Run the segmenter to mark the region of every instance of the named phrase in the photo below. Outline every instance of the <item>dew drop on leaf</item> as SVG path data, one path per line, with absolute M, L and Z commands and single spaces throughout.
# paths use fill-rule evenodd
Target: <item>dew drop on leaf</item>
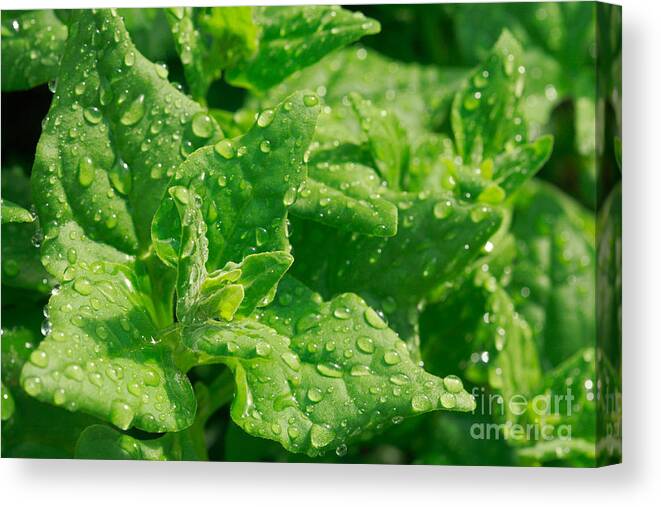
M 31 353 L 30 358 L 30 362 L 37 366 L 37 367 L 44 368 L 48 367 L 49 359 L 48 354 L 42 350 L 36 350 Z
M 356 342 L 356 345 L 359 350 L 364 353 L 369 354 L 373 353 L 375 349 L 374 343 L 372 339 L 368 337 L 359 337 Z
M 257 119 L 257 126 L 264 128 L 268 126 L 272 123 L 274 116 L 274 111 L 271 109 L 266 109 L 260 113 Z
M 75 291 L 84 296 L 89 295 L 92 291 L 92 286 L 89 280 L 83 277 L 75 279 L 73 286 Z
M 85 156 L 80 159 L 78 166 L 78 180 L 81 186 L 85 187 L 89 187 L 94 180 L 95 176 L 95 169 L 94 164 L 92 160 L 89 156 Z
M 110 418 L 111 422 L 120 428 L 124 430 L 128 429 L 133 421 L 134 415 L 133 411 L 129 405 L 119 400 L 116 400 L 111 403 Z
M 205 139 L 210 137 L 213 133 L 213 124 L 211 119 L 209 115 L 199 110 L 192 118 L 191 127 L 193 132 L 197 137 Z
M 224 139 L 215 144 L 214 148 L 215 152 L 221 156 L 226 159 L 232 159 L 236 154 L 233 144 L 230 140 Z M 225 186 L 223 183 L 221 186 Z M 224 176 L 221 177 L 225 178 Z
M 387 325 L 383 319 L 377 314 L 375 310 L 371 308 L 367 308 L 364 312 L 364 317 L 367 323 L 372 327 L 376 329 L 383 329 L 387 327 Z
M 144 95 L 141 94 L 133 101 L 125 111 L 120 118 L 120 122 L 122 125 L 129 126 L 135 125 L 137 123 L 143 118 L 145 112 Z
M 412 409 L 417 412 L 424 412 L 430 410 L 432 406 L 430 399 L 426 395 L 418 393 L 413 396 L 411 402 Z

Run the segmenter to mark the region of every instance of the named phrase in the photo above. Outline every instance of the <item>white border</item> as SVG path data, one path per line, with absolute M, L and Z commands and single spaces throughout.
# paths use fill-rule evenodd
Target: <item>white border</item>
M 0 501 L 1 505 L 148 506 L 308 505 L 312 506 L 427 505 L 551 506 L 566 505 L 653 505 L 661 498 L 661 424 L 659 394 L 661 363 L 661 203 L 661 85 L 659 59 L 661 53 L 660 2 L 640 0 L 623 0 L 624 14 L 624 300 L 624 465 L 597 470 L 345 465 L 280 465 L 224 463 L 156 463 L 8 460 L 0 460 Z M 160 6 L 166 4 L 294 4 L 303 2 L 184 1 L 90 2 L 60 0 L 57 7 L 124 6 Z M 54 2 L 22 0 L 3 0 L 2 8 L 52 7 Z

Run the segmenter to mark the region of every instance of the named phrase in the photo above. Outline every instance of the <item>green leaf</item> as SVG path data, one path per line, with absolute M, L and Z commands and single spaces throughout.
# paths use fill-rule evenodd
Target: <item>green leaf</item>
M 489 309 L 490 320 L 486 327 L 487 332 L 494 338 L 494 344 L 497 354 L 489 368 L 489 384 L 501 393 L 505 404 L 505 416 L 507 420 L 516 423 L 519 413 L 513 410 L 510 402 L 514 397 L 519 395 L 527 398 L 538 389 L 542 379 L 542 373 L 538 350 L 530 326 L 517 312 L 511 299 L 505 290 L 498 287 L 488 299 L 487 305 Z M 506 434 L 506 438 L 514 439 L 521 438 L 513 433 Z
M 518 105 L 523 89 L 523 76 L 521 57 L 522 50 L 518 42 L 506 29 L 498 40 L 487 60 L 472 73 L 459 93 L 455 96 L 452 108 L 452 128 L 458 153 L 465 162 L 478 163 L 499 153 L 508 144 L 517 144 L 525 140 L 526 133 L 524 123 L 518 111 Z
M 80 431 L 86 426 L 95 422 L 93 418 L 79 414 L 73 414 L 62 408 L 52 406 L 36 401 L 24 392 L 19 381 L 21 370 L 42 338 L 39 327 L 43 318 L 41 305 L 33 304 L 26 305 L 13 300 L 10 306 L 3 300 L 2 327 L 2 383 L 11 393 L 14 403 L 14 410 L 11 418 L 2 421 L 2 457 L 73 458 L 73 448 Z
M 11 223 L 29 223 L 34 221 L 35 217 L 26 209 L 10 201 L 3 199 L 1 204 L 2 210 L 2 224 Z
M 180 186 L 173 186 L 157 211 L 152 227 L 152 235 L 156 251 L 165 264 L 177 270 L 177 297 L 176 312 L 179 321 L 185 323 L 202 322 L 210 318 L 220 317 L 230 321 L 238 311 L 238 316 L 247 316 L 259 305 L 267 303 L 278 282 L 294 260 L 287 252 L 269 252 L 249 255 L 239 264 L 230 262 L 221 269 L 208 274 L 205 266 L 208 256 L 207 228 L 201 213 L 202 202 L 197 194 Z
M 399 223 L 397 235 L 386 238 L 344 233 L 333 234 L 317 228 L 307 228 L 293 234 L 297 261 L 294 266 L 295 273 L 305 280 L 309 280 L 326 293 L 333 294 L 348 291 L 356 292 L 385 312 L 394 328 L 407 340 L 416 354 L 418 344 L 417 323 L 417 309 L 430 291 L 458 275 L 479 254 L 480 250 L 500 225 L 501 215 L 498 210 L 485 205 L 465 204 L 448 195 L 422 193 L 418 194 L 386 192 L 383 197 L 399 207 Z M 319 264 L 315 254 L 320 251 L 328 252 L 325 266 Z
M 542 382 L 542 372 L 537 348 L 529 325 L 518 313 L 509 295 L 491 271 L 491 265 L 487 260 L 478 263 L 458 285 L 447 291 L 439 301 L 428 309 L 422 320 L 421 326 L 426 338 L 422 344 L 422 356 L 430 371 L 455 371 L 476 384 L 487 384 L 504 398 L 503 414 L 508 422 L 517 423 L 517 414 L 511 410 L 510 400 L 517 396 L 530 397 L 536 393 Z M 510 438 L 508 427 L 504 437 Z
M 220 78 L 222 70 L 251 56 L 257 48 L 258 29 L 252 21 L 252 7 L 226 7 L 204 8 L 176 7 L 166 9 L 167 16 L 175 41 L 176 47 L 183 65 L 186 78 L 194 98 L 205 103 L 208 89 L 211 83 Z
M 318 222 L 342 230 L 351 231 L 374 236 L 393 236 L 397 230 L 397 207 L 381 196 L 381 180 L 373 169 L 353 161 L 351 145 L 343 145 L 334 149 L 314 152 L 308 165 L 309 177 L 302 184 L 296 201 L 292 207 L 292 213 L 299 217 Z
M 499 155 L 494 160 L 494 182 L 502 188 L 508 196 L 512 195 L 526 182 L 541 169 L 550 156 L 553 148 L 553 137 L 545 135 L 528 144 L 518 146 L 512 150 Z
M 141 440 L 122 433 L 111 427 L 103 425 L 93 425 L 85 429 L 81 434 L 76 444 L 75 457 L 79 459 L 135 460 L 165 461 L 170 460 L 184 460 L 189 461 L 198 459 L 197 455 L 189 442 L 185 441 L 185 433 L 168 433 L 161 437 L 149 440 Z
M 47 337 L 31 355 L 22 372 L 21 383 L 26 392 L 37 399 L 94 415 L 124 429 L 133 426 L 151 432 L 174 431 L 184 429 L 192 423 L 195 407 L 193 391 L 188 379 L 175 368 L 169 344 L 161 341 L 150 299 L 141 289 L 144 284 L 130 267 L 98 260 L 85 269 L 83 262 L 78 263 L 74 280 L 64 284 L 53 294 L 47 306 L 48 314 Z
M 213 147 L 204 147 L 188 158 L 177 170 L 171 185 L 184 186 L 197 193 L 202 199 L 201 211 L 208 225 L 209 255 L 207 267 L 210 272 L 222 267 L 229 261 L 238 262 L 251 253 L 289 250 L 286 221 L 288 208 L 295 202 L 297 189 L 305 177 L 304 155 L 312 137 L 319 109 L 318 96 L 299 91 L 274 108 L 262 111 L 250 131 L 240 138 L 221 141 Z
M 517 258 L 512 268 L 512 282 L 510 291 L 518 308 L 530 324 L 543 356 L 550 365 L 557 365 L 580 348 L 593 344 L 596 336 L 595 323 L 595 296 L 593 288 L 595 284 L 595 230 L 594 217 L 577 203 L 549 184 L 535 182 L 524 187 L 517 196 L 513 213 L 512 231 L 517 240 Z
M 464 72 L 449 68 L 440 69 L 436 67 L 396 61 L 380 54 L 374 50 L 361 47 L 342 50 L 328 56 L 316 64 L 295 74 L 269 91 L 261 103 L 272 104 L 298 89 L 307 88 L 323 91 L 324 102 L 332 109 L 328 114 L 322 112 L 317 139 L 331 141 L 356 142 L 360 136 L 360 129 L 346 97 L 354 92 L 371 101 L 374 106 L 392 111 L 410 135 L 440 127 L 453 94 L 458 87 Z
M 349 44 L 366 35 L 378 33 L 380 29 L 378 22 L 365 17 L 362 13 L 349 11 L 336 6 L 302 6 L 290 7 L 267 6 L 254 8 L 254 21 L 262 29 L 257 51 L 252 57 L 239 62 L 227 71 L 227 79 L 231 84 L 257 90 L 265 90 L 277 84 L 295 72 L 311 65 L 332 51 Z
M 179 321 L 191 322 L 197 318 L 202 309 L 198 308 L 199 291 L 207 276 L 205 265 L 208 255 L 208 241 L 206 237 L 206 227 L 200 211 L 201 201 L 198 195 L 181 186 L 171 186 L 156 213 L 152 225 L 152 238 L 157 254 L 166 265 L 176 270 L 176 314 Z M 216 315 L 212 314 L 201 319 L 203 320 Z
M 2 38 L 2 91 L 26 90 L 45 83 L 57 76 L 60 59 L 67 36 L 67 28 L 57 17 L 52 10 L 36 10 L 34 11 L 3 11 L 1 20 Z
M 42 294 L 47 293 L 54 284 L 54 280 L 45 270 L 40 260 L 39 249 L 42 234 L 37 222 L 16 222 L 12 223 L 3 223 L 1 230 L 2 242 L 1 246 L 2 260 L 2 284 L 5 286 L 36 291 Z M 5 208 L 3 204 L 3 219 L 5 212 Z M 23 209 L 26 213 L 32 217 L 30 213 Z
M 165 9 L 161 8 L 120 8 L 116 10 L 122 18 L 130 35 L 132 40 L 138 49 L 147 59 L 157 62 L 166 62 L 176 58 L 177 53 L 172 38 L 172 34 L 166 16 Z
M 547 433 L 554 436 L 554 440 L 538 442 L 531 446 L 520 449 L 518 452 L 525 462 L 531 464 L 543 464 L 547 462 L 562 459 L 571 463 L 575 466 L 595 466 L 596 447 L 595 442 L 595 428 L 597 424 L 597 400 L 599 393 L 595 364 L 595 348 L 587 348 L 579 351 L 545 376 L 543 387 L 530 402 L 526 413 L 531 423 L 546 428 Z
M 391 189 L 396 190 L 400 188 L 401 175 L 407 169 L 409 161 L 409 145 L 406 132 L 395 115 L 385 109 L 381 109 L 373 105 L 369 100 L 364 100 L 360 95 L 353 93 L 351 97 L 352 106 L 360 121 L 361 127 L 366 135 L 373 160 L 381 175 Z
M 231 418 L 248 433 L 280 442 L 286 449 L 315 456 L 329 449 L 342 448 L 349 441 L 370 430 L 415 414 L 440 409 L 471 411 L 475 407 L 472 397 L 462 389 L 461 381 L 456 376 L 443 379 L 427 374 L 410 357 L 404 343 L 362 299 L 352 294 L 344 294 L 327 303 L 299 283 L 289 279 L 281 283 L 275 303 L 255 315 L 257 320 L 240 320 L 229 323 L 212 322 L 183 329 L 181 340 L 195 355 L 198 363 L 224 363 L 233 371 L 237 387 L 236 395 L 231 407 Z
M 199 381 L 195 387 L 198 408 L 193 425 L 183 431 L 165 434 L 159 437 L 150 439 L 140 439 L 104 425 L 95 425 L 87 427 L 80 435 L 76 444 L 75 457 L 85 459 L 109 459 L 154 460 L 158 461 L 169 460 L 208 460 L 206 447 L 205 426 L 209 418 L 217 409 L 230 401 L 233 394 L 233 385 L 229 376 L 229 371 L 225 370 L 208 386 Z
M 2 270 L 3 274 L 2 281 L 3 285 L 16 288 L 32 290 L 42 293 L 48 292 L 53 284 L 52 279 L 44 269 L 40 261 L 38 245 L 41 240 L 41 232 L 35 218 L 30 211 L 10 201 L 3 199 L 2 204 Z
M 220 138 L 217 124 L 200 107 L 168 83 L 165 67 L 148 62 L 134 47 L 120 17 L 108 10 L 86 10 L 74 14 L 57 81 L 57 89 L 38 144 L 33 174 L 33 184 L 35 203 L 47 236 L 57 233 L 63 223 L 75 220 L 89 237 L 126 253 L 133 253 L 149 245 L 151 221 L 172 173 L 182 160 L 196 148 Z

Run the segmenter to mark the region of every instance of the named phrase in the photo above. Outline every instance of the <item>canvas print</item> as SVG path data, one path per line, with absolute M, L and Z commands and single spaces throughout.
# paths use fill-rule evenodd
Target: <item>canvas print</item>
M 594 2 L 473 4 L 215 7 L 2 11 L 2 442 L 3 458 L 46 458 L 592 467 L 621 461 L 621 153 L 621 8 Z

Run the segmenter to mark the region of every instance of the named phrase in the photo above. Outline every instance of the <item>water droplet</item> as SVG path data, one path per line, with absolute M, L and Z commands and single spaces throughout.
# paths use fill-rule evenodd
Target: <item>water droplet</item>
M 111 422 L 120 428 L 124 430 L 128 429 L 133 421 L 134 415 L 133 411 L 129 405 L 124 402 L 116 400 L 111 403 L 110 418 Z
M 74 287 L 75 291 L 84 296 L 89 295 L 92 291 L 92 286 L 91 282 L 87 279 L 83 277 L 77 278 L 74 282 Z
M 53 399 L 54 404 L 59 406 L 63 405 L 66 401 L 66 393 L 64 389 L 63 388 L 59 388 L 54 392 Z
M 131 67 L 135 64 L 136 56 L 134 50 L 130 50 L 125 53 L 124 58 L 124 63 L 127 67 Z
M 142 388 L 139 383 L 135 382 L 132 382 L 127 385 L 127 391 L 131 394 L 139 398 L 142 394 Z
M 35 397 L 41 393 L 42 387 L 42 383 L 40 377 L 29 377 L 24 380 L 23 385 L 24 390 L 31 396 Z
M 313 424 L 311 428 L 310 433 L 311 443 L 313 447 L 317 448 L 321 448 L 325 447 L 331 443 L 335 437 L 334 432 L 330 429 L 320 425 Z
M 375 349 L 374 343 L 372 339 L 368 337 L 359 337 L 356 342 L 357 348 L 362 352 L 369 354 L 373 353 Z
M 316 403 L 320 402 L 323 398 L 323 394 L 321 390 L 315 387 L 311 388 L 307 391 L 307 397 L 311 402 Z
M 272 123 L 274 116 L 274 111 L 271 109 L 266 109 L 260 113 L 257 119 L 257 126 L 264 128 L 268 126 Z
M 433 208 L 433 214 L 437 219 L 441 219 L 445 218 L 451 214 L 453 210 L 453 204 L 449 199 L 444 201 L 440 201 L 435 204 Z
M 95 169 L 94 164 L 92 160 L 89 156 L 85 156 L 80 159 L 78 166 L 78 180 L 81 186 L 85 187 L 89 187 L 94 180 L 95 176 Z
M 155 387 L 159 385 L 160 383 L 160 377 L 157 372 L 156 372 L 152 370 L 147 370 L 144 375 L 144 379 L 143 377 L 144 383 L 148 386 Z
M 154 164 L 151 169 L 150 172 L 150 177 L 153 179 L 160 179 L 163 175 L 163 167 L 162 163 L 158 162 L 159 163 Z
M 367 323 L 372 327 L 376 329 L 383 329 L 387 327 L 387 325 L 376 312 L 376 311 L 371 308 L 367 308 L 364 312 L 364 317 Z
M 101 374 L 97 372 L 93 372 L 89 374 L 89 376 L 90 382 L 100 388 L 103 383 L 103 378 Z
M 31 353 L 30 358 L 30 362 L 37 366 L 37 367 L 44 368 L 48 367 L 49 359 L 48 354 L 42 350 L 36 350 Z
M 272 150 L 271 149 L 270 141 L 266 140 L 262 140 L 260 144 L 260 151 L 263 153 L 268 153 Z
M 215 144 L 214 148 L 215 152 L 221 156 L 226 159 L 232 159 L 236 154 L 233 144 L 230 140 L 224 139 Z
M 293 205 L 297 198 L 297 191 L 295 187 L 289 187 L 285 193 L 283 199 L 283 204 L 288 207 L 292 205 Z
M 156 64 L 155 65 L 155 69 L 157 74 L 161 79 L 165 79 L 168 77 L 168 73 L 169 73 L 167 65 L 163 63 L 158 63 Z
M 49 319 L 45 319 L 42 323 L 41 328 L 41 333 L 43 336 L 47 336 L 51 333 L 52 329 L 52 325 Z
M 257 355 L 261 357 L 268 357 L 271 353 L 272 348 L 268 343 L 264 342 L 260 342 L 256 345 L 255 350 Z
M 300 431 L 298 427 L 294 426 L 290 426 L 287 431 L 288 434 L 291 439 L 295 439 L 300 435 Z
M 369 367 L 370 366 L 365 365 L 357 364 L 353 366 L 352 367 L 350 371 L 351 376 L 358 377 L 371 375 L 371 371 Z
M 140 121 L 143 117 L 145 112 L 144 95 L 141 95 L 136 98 L 124 112 L 120 119 L 120 123 L 126 126 L 130 126 L 134 125 Z
M 423 394 L 415 394 L 412 399 L 411 404 L 413 410 L 417 412 L 424 412 L 430 410 L 432 406 L 431 402 L 427 396 Z
M 408 376 L 404 374 L 400 373 L 393 375 L 389 378 L 390 382 L 394 384 L 399 386 L 407 384 L 410 380 Z
M 296 371 L 300 370 L 301 365 L 300 361 L 297 355 L 291 352 L 286 352 L 281 355 L 281 358 L 286 365 L 293 370 Z
M 185 205 L 189 203 L 189 193 L 188 189 L 182 186 L 174 186 L 170 191 L 175 199 L 181 204 Z
M 455 407 L 456 405 L 456 398 L 454 394 L 448 392 L 441 394 L 440 399 L 441 405 L 445 408 L 450 409 Z
M 79 382 L 84 379 L 84 373 L 82 369 L 79 365 L 75 364 L 71 364 L 66 367 L 64 371 L 64 375 L 68 378 Z
M 340 444 L 335 450 L 337 456 L 342 457 L 346 455 L 347 453 L 347 448 L 346 444 Z
M 99 108 L 93 106 L 85 109 L 83 115 L 87 122 L 94 125 L 98 124 L 102 119 L 102 113 Z
M 255 237 L 257 246 L 262 246 L 267 243 L 269 239 L 269 235 L 268 231 L 264 228 L 262 227 L 258 227 L 255 231 Z
M 343 307 L 337 307 L 333 312 L 334 317 L 341 320 L 346 320 L 350 318 L 351 316 L 351 311 L 349 308 Z
M 451 393 L 458 393 L 463 389 L 463 385 L 461 380 L 457 376 L 453 375 L 449 375 L 444 378 L 443 382 L 446 389 Z
M 129 195 L 132 185 L 131 171 L 125 162 L 118 158 L 116 163 L 113 166 L 109 174 L 110 181 L 114 189 L 122 195 Z
M 67 250 L 67 259 L 70 265 L 75 265 L 78 257 L 77 252 L 75 248 L 72 247 Z
M 193 132 L 197 137 L 205 139 L 210 137 L 213 133 L 214 128 L 213 123 L 209 115 L 201 111 L 194 114 L 192 119 L 191 126 Z
M 398 352 L 394 351 L 387 351 L 384 355 L 384 362 L 388 365 L 394 365 L 398 364 L 401 360 L 401 359 Z
M 322 375 L 331 378 L 341 378 L 343 375 L 342 371 L 339 366 L 331 363 L 326 364 L 322 363 L 317 365 L 316 370 Z
M 84 81 L 80 81 L 82 82 L 78 82 L 74 87 L 74 93 L 77 95 L 81 95 L 83 94 L 85 90 L 86 84 Z
M 306 94 L 303 98 L 303 102 L 305 106 L 310 107 L 316 106 L 319 102 L 318 96 L 314 94 Z

